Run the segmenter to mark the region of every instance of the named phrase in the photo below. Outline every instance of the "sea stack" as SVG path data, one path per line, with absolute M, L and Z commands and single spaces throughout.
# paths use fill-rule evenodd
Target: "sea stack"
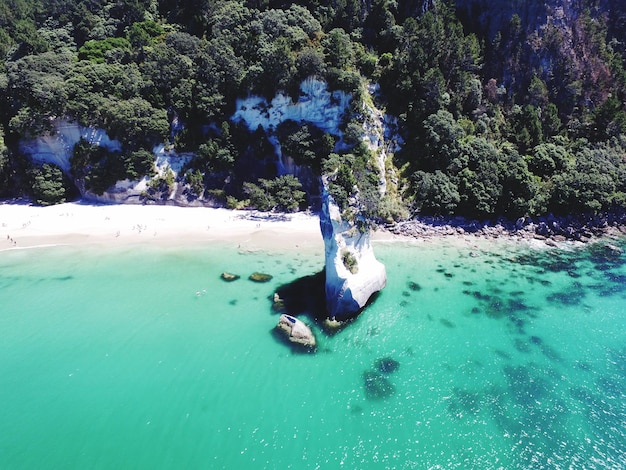
M 370 241 L 370 230 L 366 223 L 358 223 L 358 217 L 353 221 L 343 220 L 340 209 L 329 192 L 327 179 L 322 176 L 322 209 L 320 215 L 320 225 L 325 247 L 325 290 L 328 319 L 341 322 L 353 318 L 365 307 L 371 296 L 383 289 L 386 284 L 386 273 L 385 266 L 376 259 Z

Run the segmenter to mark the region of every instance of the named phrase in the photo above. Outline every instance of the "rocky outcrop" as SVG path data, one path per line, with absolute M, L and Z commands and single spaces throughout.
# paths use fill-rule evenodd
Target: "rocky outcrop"
M 322 177 L 322 209 L 320 213 L 320 224 L 325 246 L 325 289 L 328 317 L 332 320 L 342 321 L 350 319 L 359 313 L 374 294 L 382 290 L 386 284 L 386 273 L 385 266 L 376 259 L 371 245 L 369 228 L 358 228 L 355 223 L 343 219 L 339 208 L 328 190 L 328 183 L 325 177 Z
M 344 115 L 350 104 L 352 95 L 342 91 L 329 91 L 327 83 L 323 80 L 313 77 L 309 77 L 300 83 L 300 94 L 296 102 L 284 92 L 279 92 L 269 103 L 265 97 L 253 95 L 236 101 L 236 111 L 230 119 L 234 122 L 244 122 L 250 131 L 255 131 L 260 127 L 265 131 L 269 141 L 274 147 L 277 159 L 278 174 L 292 174 L 299 176 L 302 169 L 297 166 L 293 160 L 282 153 L 281 146 L 274 132 L 283 122 L 292 121 L 313 124 L 323 131 L 339 137 L 343 136 L 340 126 L 344 123 Z
M 19 143 L 20 151 L 29 156 L 34 163 L 51 163 L 61 168 L 71 178 L 71 159 L 75 145 L 81 138 L 93 145 L 103 147 L 110 151 L 121 151 L 122 147 L 120 141 L 110 138 L 104 129 L 93 127 L 81 126 L 76 122 L 59 119 L 52 124 L 52 131 L 31 140 L 24 140 Z M 148 189 L 149 177 L 144 177 L 137 180 L 121 180 L 100 195 L 87 190 L 83 180 L 79 179 L 74 181 L 82 197 L 90 201 L 121 204 L 127 203 L 138 204 L 145 202 L 143 196 Z M 160 144 L 153 148 L 155 158 L 154 167 L 156 177 L 162 176 L 171 171 L 176 177 L 181 172 L 185 164 L 192 160 L 193 154 L 189 153 L 179 153 Z M 176 181 L 172 189 L 160 202 L 184 205 L 194 205 L 183 194 L 184 186 Z
M 63 120 L 58 120 L 53 123 L 53 130 L 49 133 L 39 136 L 33 140 L 21 141 L 19 145 L 20 151 L 25 154 L 30 156 L 33 161 L 40 163 L 52 163 L 60 167 L 63 171 L 68 172 L 70 169 L 70 160 L 75 144 L 82 138 L 89 142 L 90 144 L 105 147 L 112 151 L 121 150 L 121 143 L 116 140 L 110 139 L 107 133 L 102 129 L 82 126 L 75 122 Z
M 289 341 L 310 348 L 314 348 L 316 345 L 316 340 L 310 328 L 302 321 L 292 316 L 286 314 L 282 314 L 277 325 L 277 328 L 285 333 Z
M 253 131 L 260 126 L 266 131 L 275 129 L 280 124 L 288 120 L 313 123 L 322 130 L 336 135 L 340 133 L 339 129 L 343 122 L 343 116 L 350 103 L 351 95 L 341 91 L 330 92 L 325 81 L 310 76 L 300 84 L 300 95 L 297 103 L 284 93 L 279 93 L 268 103 L 265 97 L 252 95 L 244 99 L 238 99 L 236 103 L 236 111 L 231 119 L 236 122 L 241 121 L 245 122 L 249 129 Z

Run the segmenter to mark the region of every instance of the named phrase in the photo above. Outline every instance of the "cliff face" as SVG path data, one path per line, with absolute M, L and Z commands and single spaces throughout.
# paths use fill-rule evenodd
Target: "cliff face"
M 547 24 L 555 22 L 573 24 L 579 16 L 587 9 L 592 17 L 606 16 L 610 35 L 622 40 L 626 32 L 623 27 L 626 21 L 626 3 L 621 0 L 589 0 L 583 1 L 561 0 L 457 0 L 453 3 L 464 24 L 480 36 L 484 36 L 488 41 L 492 40 L 498 31 L 505 31 L 508 27 L 509 22 L 514 14 L 519 16 L 522 28 L 531 31 L 538 30 Z M 418 16 L 427 10 L 435 8 L 441 0 L 399 0 L 398 5 L 398 11 L 401 17 Z
M 523 93 L 528 89 L 533 73 L 543 80 L 551 94 L 551 100 L 562 110 L 571 110 L 572 106 L 592 108 L 605 101 L 613 85 L 610 58 L 601 33 L 606 28 L 606 44 L 611 43 L 611 49 L 623 52 L 626 35 L 626 2 L 610 0 L 573 1 L 569 0 L 531 1 L 514 0 L 508 1 L 460 0 L 454 3 L 459 16 L 467 31 L 473 32 L 480 38 L 485 40 L 486 54 L 484 73 L 486 79 L 493 78 L 514 92 Z M 519 21 L 510 21 L 516 14 Z
M 20 142 L 20 151 L 29 156 L 34 162 L 43 163 L 51 163 L 60 167 L 66 174 L 70 175 L 72 153 L 75 145 L 82 138 L 90 144 L 100 146 L 114 152 L 122 150 L 121 142 L 110 138 L 104 129 L 82 126 L 74 122 L 59 120 L 54 124 L 52 133 L 40 136 L 32 140 Z M 86 189 L 83 180 L 74 181 L 82 197 L 92 201 L 110 203 L 142 203 L 141 197 L 148 187 L 149 177 L 144 177 L 138 180 L 127 180 L 119 181 L 102 194 L 98 195 Z M 171 170 L 177 176 L 184 166 L 192 157 L 192 154 L 179 154 L 174 151 L 166 151 L 162 143 L 153 149 L 155 159 L 154 166 L 157 177 Z M 167 200 L 182 205 L 190 205 L 188 200 L 181 194 L 183 189 L 178 183 L 174 183 L 171 193 L 167 196 Z
M 320 213 L 320 226 L 325 245 L 326 303 L 329 318 L 339 321 L 344 321 L 353 317 L 366 305 L 371 296 L 383 289 L 386 284 L 386 273 L 385 266 L 376 259 L 371 245 L 369 230 L 361 231 L 355 224 L 342 219 L 341 213 L 339 208 L 329 193 L 327 179 L 322 177 L 322 209 Z
M 40 136 L 33 140 L 20 142 L 20 151 L 30 156 L 35 162 L 46 163 L 54 163 L 67 173 L 70 169 L 70 160 L 73 150 L 75 144 L 82 138 L 92 144 L 101 146 L 113 151 L 117 151 L 121 150 L 121 145 L 119 141 L 110 139 L 105 131 L 97 128 L 81 126 L 74 122 L 69 122 L 64 120 L 60 120 L 54 124 L 54 130 L 52 133 Z

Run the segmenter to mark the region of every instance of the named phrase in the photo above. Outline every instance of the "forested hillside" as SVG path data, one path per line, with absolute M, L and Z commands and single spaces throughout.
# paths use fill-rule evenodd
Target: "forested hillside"
M 100 195 L 119 180 L 150 177 L 145 199 L 156 201 L 178 180 L 185 184 L 187 197 L 211 204 L 291 211 L 315 203 L 316 180 L 280 174 L 275 155 L 276 144 L 307 175 L 333 174 L 331 189 L 337 201 L 346 203 L 358 186 L 364 211 L 371 219 L 390 220 L 413 214 L 458 215 L 480 218 L 552 214 L 597 213 L 626 207 L 626 114 L 625 101 L 626 8 L 614 0 L 527 2 L 460 0 L 457 6 L 442 1 L 316 0 L 297 3 L 269 0 L 231 1 L 209 0 L 0 0 L 0 197 L 28 196 L 41 203 L 53 203 L 75 196 L 81 188 Z M 256 94 L 271 99 L 280 91 L 298 101 L 300 83 L 311 76 L 353 96 L 339 132 L 323 131 L 311 123 L 288 121 L 272 130 L 251 129 L 232 119 L 237 99 Z M 72 150 L 71 168 L 63 169 L 51 163 L 35 163 L 19 151 L 21 142 L 52 132 L 59 119 L 99 128 L 121 144 L 115 149 L 79 142 Z M 363 141 L 366 108 L 372 101 L 397 121 L 397 146 L 387 160 L 388 192 L 381 199 L 371 150 Z M 179 174 L 155 174 L 153 148 L 159 144 L 193 156 Z

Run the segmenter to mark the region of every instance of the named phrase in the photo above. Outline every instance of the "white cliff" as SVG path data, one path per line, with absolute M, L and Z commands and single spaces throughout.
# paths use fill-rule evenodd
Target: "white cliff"
M 350 104 L 351 95 L 341 91 L 330 92 L 325 81 L 310 76 L 300 84 L 300 95 L 296 103 L 285 93 L 279 93 L 268 103 L 264 97 L 254 95 L 236 101 L 236 111 L 230 119 L 236 122 L 244 122 L 250 131 L 254 131 L 261 127 L 266 133 L 269 141 L 274 147 L 277 158 L 278 175 L 291 174 L 299 176 L 300 169 L 293 161 L 282 154 L 281 147 L 273 132 L 282 123 L 289 120 L 300 122 L 312 123 L 322 130 L 341 138 L 342 134 L 340 127 L 344 121 L 344 115 Z
M 343 122 L 343 116 L 350 103 L 351 95 L 341 91 L 332 92 L 328 91 L 326 82 L 310 76 L 302 82 L 300 86 L 301 93 L 296 103 L 285 93 L 278 93 L 269 104 L 265 98 L 254 95 L 236 101 L 236 110 L 231 120 L 245 122 L 249 129 L 255 131 L 260 125 L 266 132 L 273 130 L 281 123 L 289 120 L 312 123 L 324 131 L 337 135 L 341 135 L 339 128 Z
M 75 122 L 64 120 L 57 120 L 53 126 L 53 131 L 29 141 L 20 142 L 20 150 L 37 163 L 51 163 L 60 167 L 69 176 L 71 165 L 70 161 L 75 144 L 82 138 L 90 144 L 104 147 L 111 151 L 121 151 L 122 147 L 120 142 L 109 137 L 105 130 L 99 128 L 82 126 Z M 101 195 L 94 194 L 86 190 L 80 181 L 76 182 L 82 196 L 94 201 L 110 203 L 140 203 L 143 193 L 147 190 L 150 178 L 144 177 L 138 180 L 123 180 L 118 182 Z M 194 156 L 189 153 L 180 154 L 173 150 L 167 148 L 162 144 L 154 147 L 153 151 L 155 158 L 155 172 L 157 177 L 162 176 L 171 171 L 176 177 L 184 166 Z M 175 183 L 173 189 L 166 200 L 174 201 L 179 193 L 178 183 Z
M 320 225 L 325 245 L 325 273 L 326 277 L 325 286 L 327 313 L 330 320 L 345 321 L 357 315 L 366 305 L 372 296 L 383 289 L 386 284 L 386 270 L 384 265 L 376 259 L 371 245 L 369 229 L 362 231 L 353 223 L 343 220 L 338 206 L 328 191 L 328 184 L 325 177 L 322 177 L 322 209 L 320 215 Z M 345 262 L 352 259 L 351 263 Z
M 70 160 L 73 150 L 75 144 L 82 138 L 91 144 L 102 146 L 112 151 L 121 150 L 121 142 L 111 139 L 104 130 L 98 128 L 81 126 L 77 123 L 64 120 L 59 120 L 53 124 L 53 131 L 44 135 L 40 136 L 33 140 L 20 142 L 20 150 L 25 154 L 30 156 L 33 161 L 41 163 L 52 163 L 60 167 L 64 172 L 68 172 L 70 168 Z

